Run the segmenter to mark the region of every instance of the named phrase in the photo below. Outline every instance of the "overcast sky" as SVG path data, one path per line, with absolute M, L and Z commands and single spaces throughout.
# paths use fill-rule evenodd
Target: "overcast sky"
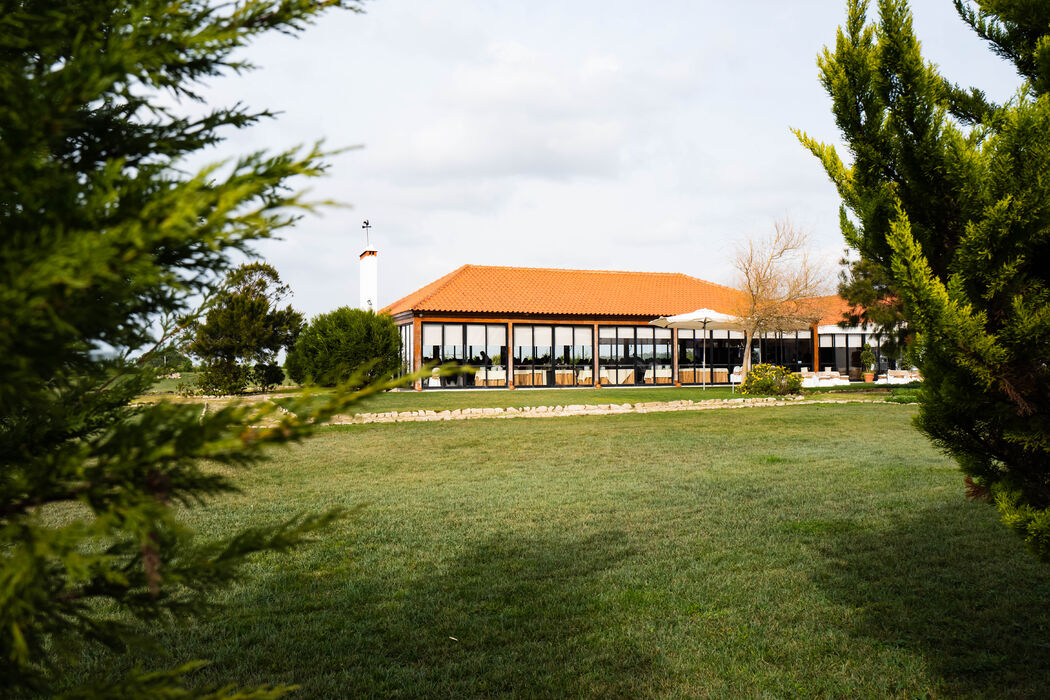
M 259 70 L 213 83 L 207 93 L 211 105 L 243 103 L 282 112 L 277 119 L 236 135 L 209 156 L 219 158 L 259 148 L 278 149 L 323 139 L 329 147 L 361 146 L 332 159 L 329 177 L 310 183 L 314 195 L 352 205 L 306 218 L 282 240 L 258 247 L 294 290 L 293 305 L 310 315 L 358 302 L 358 256 L 364 246 L 362 219 L 372 221 L 372 242 L 379 250 L 379 303 L 383 306 L 464 264 L 679 272 L 731 285 L 731 254 L 738 240 L 770 232 L 776 220 L 788 217 L 811 233 L 814 248 L 832 263 L 841 255 L 837 196 L 817 161 L 798 144 L 791 126 L 838 144 L 828 98 L 819 84 L 815 57 L 846 17 L 842 0 L 670 1 L 556 0 L 375 0 L 365 14 L 329 13 L 299 38 L 267 37 L 245 52 Z M 917 0 L 912 10 L 925 55 L 953 80 L 980 87 L 999 100 L 1011 96 L 1019 83 L 1008 65 L 995 58 L 956 16 L 950 0 Z

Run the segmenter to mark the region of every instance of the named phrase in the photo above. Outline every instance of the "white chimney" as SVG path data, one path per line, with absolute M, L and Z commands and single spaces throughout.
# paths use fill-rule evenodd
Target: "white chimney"
M 377 299 L 378 293 L 377 249 L 370 246 L 360 254 L 360 301 L 359 306 L 362 310 L 378 312 L 379 308 Z
M 364 220 L 362 227 L 366 233 L 366 248 L 360 255 L 360 295 L 359 308 L 366 311 L 378 312 L 378 292 L 377 249 L 371 245 L 369 236 L 371 225 L 369 220 Z

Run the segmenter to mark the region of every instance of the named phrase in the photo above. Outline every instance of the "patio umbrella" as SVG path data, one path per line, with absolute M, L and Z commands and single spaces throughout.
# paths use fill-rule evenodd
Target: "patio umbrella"
M 702 375 L 702 389 L 706 391 L 706 330 L 745 330 L 744 324 L 741 319 L 735 316 L 715 311 L 710 309 L 702 308 L 692 312 L 671 316 L 661 316 L 649 322 L 649 324 L 665 328 L 695 329 L 704 331 L 703 340 Z

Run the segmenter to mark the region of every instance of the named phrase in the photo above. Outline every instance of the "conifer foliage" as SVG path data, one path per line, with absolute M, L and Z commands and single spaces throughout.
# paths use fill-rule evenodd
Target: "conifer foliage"
M 154 378 L 150 363 L 127 359 L 157 344 L 157 325 L 181 328 L 193 301 L 222 279 L 232 253 L 291 224 L 309 205 L 290 189 L 292 178 L 319 175 L 323 168 L 317 148 L 272 154 L 254 153 L 221 167 L 187 173 L 186 157 L 268 115 L 238 106 L 188 118 L 170 111 L 173 99 L 194 100 L 197 81 L 249 67 L 237 61 L 234 51 L 264 31 L 296 32 L 325 8 L 346 3 L 317 0 L 255 0 L 219 5 L 203 0 L 89 0 L 67 3 L 0 0 L 0 329 L 0 697 L 52 693 L 85 645 L 102 644 L 118 649 L 141 640 L 141 630 L 206 611 L 211 594 L 234 577 L 240 564 L 254 552 L 292 547 L 335 516 L 327 513 L 232 534 L 223 541 L 203 542 L 175 518 L 174 506 L 195 507 L 237 487 L 227 475 L 202 467 L 202 459 L 240 469 L 260 459 L 263 446 L 297 439 L 357 396 L 343 390 L 313 414 L 300 405 L 283 414 L 270 405 L 236 405 L 203 415 L 200 406 L 163 403 L 146 406 L 131 402 Z M 88 685 L 81 694 L 181 697 L 181 674 L 195 665 L 170 671 L 133 673 L 111 685 Z M 270 696 L 281 690 L 263 689 L 242 695 Z
M 401 342 L 398 330 L 389 314 L 377 314 L 371 311 L 342 307 L 331 312 L 315 316 L 298 337 L 294 347 L 287 355 L 286 365 L 290 378 L 299 384 L 334 385 L 347 381 L 358 374 L 362 380 L 376 380 L 393 375 L 401 368 Z
M 251 381 L 265 387 L 280 381 L 264 381 L 272 376 L 284 378 L 275 362 L 280 349 L 291 350 L 303 325 L 303 316 L 289 305 L 281 308 L 280 303 L 290 295 L 290 288 L 282 282 L 276 270 L 268 263 L 254 262 L 239 266 L 228 274 L 225 283 L 210 305 L 204 322 L 196 326 L 193 340 L 188 350 L 205 361 L 198 381 L 205 393 L 234 394 L 241 392 Z
M 1013 63 L 1019 76 L 1018 92 L 1006 105 L 994 104 L 979 89 L 959 87 L 923 58 L 905 0 L 880 0 L 877 22 L 869 22 L 867 1 L 850 0 L 846 25 L 840 29 L 834 48 L 825 50 L 819 61 L 822 81 L 832 99 L 835 118 L 852 157 L 847 165 L 832 148 L 799 133 L 803 142 L 822 162 L 844 201 L 843 226 L 846 241 L 898 296 L 908 326 L 917 332 L 919 366 L 925 376 L 917 425 L 959 462 L 973 493 L 986 495 L 996 503 L 1004 519 L 1043 559 L 1050 560 L 1050 265 L 1050 177 L 1050 5 L 1043 0 L 956 0 L 957 12 L 997 54 Z

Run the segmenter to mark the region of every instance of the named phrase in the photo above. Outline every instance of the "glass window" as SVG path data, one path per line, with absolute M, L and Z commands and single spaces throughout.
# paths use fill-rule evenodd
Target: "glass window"
M 466 332 L 466 359 L 472 366 L 479 367 L 484 367 L 490 361 L 486 348 L 485 338 L 486 326 L 478 324 L 467 324 L 465 328 Z M 469 377 L 467 383 L 470 384 Z
M 425 346 L 440 346 L 442 343 L 441 332 L 442 334 L 442 327 L 437 324 L 424 323 L 422 326 L 422 344 Z
M 444 360 L 447 361 L 454 359 L 461 360 L 464 358 L 464 349 L 462 345 L 452 345 L 446 344 L 442 346 L 442 355 Z
M 552 328 L 549 326 L 533 326 L 533 343 L 538 347 L 550 347 L 552 344 Z
M 814 369 L 812 340 L 811 336 L 797 341 L 796 348 L 798 360 L 800 368 Z
M 514 326 L 514 344 L 516 347 L 523 346 L 528 346 L 531 353 L 531 347 L 533 344 L 533 334 L 531 326 Z
M 556 326 L 554 329 L 554 345 L 560 347 L 573 345 L 573 328 L 570 326 Z
M 421 351 L 423 363 L 440 362 L 442 358 L 441 352 L 442 340 L 442 326 L 438 324 L 430 324 L 424 323 L 422 326 L 422 346 Z M 439 384 L 438 379 L 430 380 Z
M 468 343 L 480 339 L 484 343 L 481 348 L 471 345 L 467 347 L 471 355 L 471 363 L 479 368 L 474 378 L 474 386 L 491 387 L 507 387 L 506 327 L 499 325 L 479 325 L 467 327 Z
M 847 336 L 844 334 L 836 334 L 835 341 L 835 369 L 840 372 L 845 372 L 848 368 L 848 357 Z
M 444 327 L 444 333 L 445 335 L 443 344 L 447 346 L 452 345 L 462 345 L 464 340 L 463 335 L 463 324 L 446 324 Z
M 466 327 L 466 344 L 469 346 L 483 346 L 486 344 L 485 337 L 485 332 L 486 328 L 484 325 L 474 324 L 468 324 Z
M 506 327 L 502 325 L 489 325 L 487 328 L 487 342 L 490 346 L 495 345 L 499 346 L 506 345 Z
M 574 329 L 575 339 L 575 345 L 580 346 L 592 346 L 592 329 L 587 327 L 578 327 Z
M 615 336 L 615 328 L 609 327 L 599 327 L 599 382 L 604 385 L 615 384 L 616 370 L 618 362 L 618 346 Z
M 683 338 L 679 336 L 678 346 L 679 362 L 679 367 L 691 366 L 699 360 L 700 352 L 696 345 L 698 341 L 688 338 Z
M 673 381 L 672 374 L 672 343 L 671 338 L 660 338 L 658 329 L 655 344 L 653 383 L 658 384 L 669 384 Z
M 407 374 L 413 371 L 413 354 L 414 350 L 413 343 L 413 328 L 412 324 L 399 325 L 399 331 L 401 343 L 401 375 Z
M 574 367 L 573 326 L 553 326 L 553 354 L 554 370 L 547 380 L 553 380 L 555 386 L 574 386 L 576 382 L 576 375 Z

